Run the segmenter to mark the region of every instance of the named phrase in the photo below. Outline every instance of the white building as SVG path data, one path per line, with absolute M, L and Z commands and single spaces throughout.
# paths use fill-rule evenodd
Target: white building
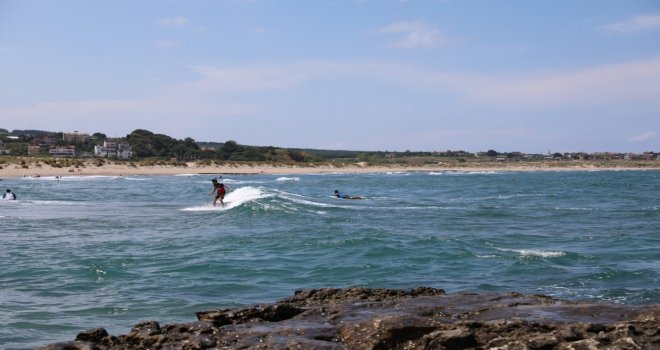
M 94 156 L 109 158 L 107 157 L 114 157 L 125 160 L 132 158 L 132 151 L 130 146 L 127 142 L 119 141 L 112 139 L 107 139 L 102 146 L 98 145 L 94 147 Z

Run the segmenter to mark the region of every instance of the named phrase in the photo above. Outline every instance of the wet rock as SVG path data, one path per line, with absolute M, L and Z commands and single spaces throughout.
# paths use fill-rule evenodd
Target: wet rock
M 298 308 L 288 304 L 274 304 L 276 305 L 256 306 L 251 308 L 235 310 L 227 309 L 212 311 L 205 311 L 196 313 L 198 319 L 202 321 L 211 321 L 217 326 L 221 326 L 230 324 L 243 323 L 251 321 L 260 320 L 272 322 L 278 322 L 292 318 L 304 311 L 304 309 Z
M 494 294 L 463 293 L 446 295 L 442 289 L 420 288 L 411 290 L 371 289 L 354 287 L 343 289 L 328 288 L 295 292 L 293 296 L 271 304 L 232 309 L 223 309 L 197 312 L 198 322 L 164 325 L 151 321 L 139 323 L 126 335 L 112 336 L 100 328 L 80 333 L 74 342 L 51 344 L 42 349 L 74 349 L 211 349 L 230 348 L 255 349 L 456 349 L 660 349 L 660 336 L 658 324 L 660 305 L 637 306 L 609 304 L 568 302 L 538 295 L 526 296 L 518 293 Z
M 427 287 L 421 287 L 407 291 L 406 290 L 384 289 L 373 289 L 358 287 L 351 287 L 346 289 L 328 288 L 309 290 L 303 290 L 295 291 L 294 296 L 280 301 L 282 303 L 300 306 L 318 305 L 319 303 L 328 304 L 334 304 L 349 301 L 357 301 L 361 300 L 368 301 L 378 301 L 398 299 L 407 297 L 430 296 L 445 295 L 445 290 Z
M 98 328 L 79 333 L 76 337 L 76 341 L 83 341 L 98 342 L 105 337 L 109 335 L 105 329 L 103 328 Z

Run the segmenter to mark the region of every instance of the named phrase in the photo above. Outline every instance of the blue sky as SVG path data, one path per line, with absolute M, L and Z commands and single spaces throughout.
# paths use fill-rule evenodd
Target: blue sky
M 122 137 L 138 127 L 178 138 L 191 137 L 199 141 L 236 140 L 239 144 L 351 150 L 438 150 L 550 152 L 579 151 L 660 152 L 660 1 L 654 0 L 405 0 L 125 0 L 103 1 L 73 0 L 0 0 L 0 128 L 99 132 Z

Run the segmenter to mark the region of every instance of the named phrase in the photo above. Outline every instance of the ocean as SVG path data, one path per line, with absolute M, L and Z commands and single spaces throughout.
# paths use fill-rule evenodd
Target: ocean
M 158 320 L 161 324 L 194 321 L 196 311 L 236 307 L 279 300 L 300 289 L 359 286 L 409 289 L 420 286 L 441 288 L 448 292 L 520 292 L 526 294 L 544 294 L 563 299 L 628 304 L 660 304 L 660 171 L 463 172 L 454 172 L 294 175 L 224 175 L 222 180 L 231 187 L 225 208 L 211 208 L 211 175 L 151 176 L 78 176 L 2 179 L 0 186 L 14 190 L 20 200 L 0 202 L 0 349 L 21 349 L 74 339 L 80 331 L 103 326 L 113 335 L 126 334 L 134 324 L 144 320 Z M 335 189 L 366 198 L 362 200 L 338 199 L 332 195 Z

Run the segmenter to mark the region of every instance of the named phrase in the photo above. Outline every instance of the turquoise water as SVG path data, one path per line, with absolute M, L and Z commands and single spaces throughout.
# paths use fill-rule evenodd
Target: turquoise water
M 20 200 L 0 203 L 0 348 L 24 348 L 73 339 L 79 331 L 102 326 L 113 334 L 125 334 L 140 320 L 157 320 L 163 323 L 192 321 L 196 311 L 274 301 L 291 295 L 297 289 L 355 286 L 402 288 L 429 286 L 454 291 L 541 293 L 561 298 L 633 304 L 660 303 L 660 171 L 597 172 L 496 172 L 474 173 L 439 172 L 344 175 L 225 175 L 224 181 L 232 188 L 226 209 L 209 207 L 212 175 L 109 177 L 105 176 L 2 179 L 1 186 L 15 190 Z M 368 198 L 364 200 L 342 200 L 332 197 L 334 189 Z

